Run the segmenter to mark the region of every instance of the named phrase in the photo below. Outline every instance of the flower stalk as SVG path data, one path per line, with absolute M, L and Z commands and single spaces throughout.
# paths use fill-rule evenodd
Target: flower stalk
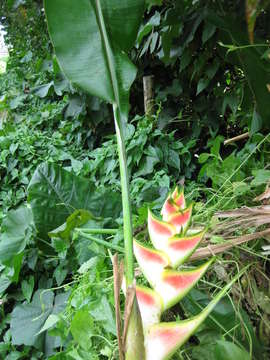
M 119 108 L 115 103 L 113 106 L 115 127 L 116 133 L 118 151 L 120 172 L 121 185 L 122 197 L 123 219 L 123 227 L 125 250 L 125 275 L 127 286 L 133 283 L 134 276 L 134 270 L 133 247 L 133 241 L 132 218 L 131 203 L 130 199 L 129 182 L 129 178 L 127 165 L 126 152 L 123 129 L 121 116 Z

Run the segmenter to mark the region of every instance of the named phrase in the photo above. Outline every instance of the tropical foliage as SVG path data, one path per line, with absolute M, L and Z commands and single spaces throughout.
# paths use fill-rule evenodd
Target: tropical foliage
M 59 50 L 50 43 L 42 2 L 31 0 L 17 1 L 5 0 L 0 3 L 1 23 L 6 30 L 5 41 L 9 48 L 6 73 L 0 74 L 0 225 L 0 359 L 117 359 L 119 355 L 114 311 L 113 274 L 110 253 L 118 252 L 120 257 L 124 250 L 123 223 L 117 141 L 110 102 L 114 102 L 111 86 L 103 100 L 79 88 L 76 80 L 71 83 L 63 65 L 55 56 Z M 215 248 L 223 245 L 227 238 L 251 236 L 268 229 L 264 208 L 256 209 L 256 216 L 248 220 L 223 221 L 216 212 L 247 206 L 254 212 L 254 205 L 268 204 L 266 186 L 270 178 L 268 166 L 270 145 L 268 133 L 269 63 L 269 10 L 267 1 L 149 1 L 144 8 L 139 8 L 140 20 L 133 24 L 138 34 L 136 39 L 128 20 L 110 29 L 119 40 L 110 44 L 114 56 L 120 56 L 121 62 L 117 63 L 116 74 L 129 74 L 126 83 L 120 83 L 123 122 L 127 120 L 127 91 L 135 75 L 131 60 L 137 67 L 137 75 L 130 93 L 130 111 L 124 133 L 132 210 L 132 223 L 137 244 L 145 247 L 148 240 L 147 230 L 148 208 L 156 215 L 160 212 L 170 190 L 184 181 L 187 204 L 193 203 L 193 224 L 196 231 L 208 226 L 200 246 Z M 202 279 L 182 300 L 162 314 L 161 321 L 168 323 L 197 316 L 219 290 L 229 283 L 238 268 L 240 272 L 248 262 L 253 266 L 232 286 L 231 295 L 223 298 L 193 336 L 173 355 L 173 359 L 269 359 L 269 275 L 267 251 L 261 249 L 268 244 L 266 235 L 221 253 Z M 155 76 L 155 103 L 153 116 L 144 117 L 142 77 L 149 74 Z M 224 140 L 248 131 L 250 137 L 225 146 Z M 149 286 L 142 275 L 136 281 L 142 289 Z M 125 32 L 130 33 L 129 42 L 121 41 Z M 92 6 L 96 2 L 83 1 L 84 6 Z M 187 257 L 182 267 L 191 267 Z M 71 15 L 63 11 L 63 22 Z M 97 84 L 101 86 L 111 84 L 105 80 Z M 105 9 L 107 27 L 110 15 Z M 120 305 L 123 310 L 124 298 L 121 294 Z M 102 234 L 98 229 L 111 230 Z M 58 2 L 50 1 L 53 8 Z

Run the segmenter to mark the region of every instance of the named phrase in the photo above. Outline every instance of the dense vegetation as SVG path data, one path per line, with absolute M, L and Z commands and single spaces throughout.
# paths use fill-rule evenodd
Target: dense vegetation
M 112 246 L 123 246 L 120 187 L 117 148 L 111 110 L 105 102 L 83 93 L 69 83 L 59 67 L 50 42 L 41 1 L 28 0 L 22 1 L 3 0 L 0 5 L 1 23 L 7 32 L 5 39 L 10 52 L 6 73 L 0 75 L 0 221 L 1 227 L 0 252 L 0 359 L 117 359 L 111 260 L 107 248 L 82 236 L 75 229 L 79 227 L 112 227 L 121 229 L 109 239 Z M 221 223 L 214 214 L 218 211 L 258 205 L 254 198 L 264 191 L 270 178 L 269 161 L 270 142 L 269 129 L 270 50 L 267 40 L 270 33 L 268 1 L 152 1 L 148 3 L 136 44 L 129 55 L 138 68 L 138 76 L 132 89 L 130 117 L 125 136 L 126 140 L 135 232 L 140 239 L 146 238 L 145 226 L 148 208 L 159 210 L 170 188 L 185 181 L 185 190 L 188 201 L 196 200 L 195 213 L 196 224 L 209 223 L 209 244 L 224 243 L 226 231 L 215 231 Z M 228 281 L 236 266 L 240 269 L 247 263 L 253 263 L 252 268 L 233 288 L 232 295 L 222 300 L 200 331 L 176 354 L 175 359 L 269 359 L 270 299 L 268 255 L 261 250 L 267 239 L 260 238 L 220 255 L 215 265 L 202 282 L 178 305 L 165 315 L 168 319 L 192 315 L 209 302 L 209 295 Z M 155 104 L 153 116 L 144 116 L 142 77 L 149 74 L 155 76 Z M 265 221 L 245 226 L 238 224 L 230 235 L 241 236 L 265 229 Z M 250 134 L 249 138 L 224 146 L 224 140 L 246 132 Z

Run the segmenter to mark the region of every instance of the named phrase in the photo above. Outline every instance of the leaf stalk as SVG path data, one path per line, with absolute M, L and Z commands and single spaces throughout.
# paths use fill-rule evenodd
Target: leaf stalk
M 121 247 L 111 243 L 95 237 L 80 230 L 78 230 L 78 232 L 79 234 L 87 239 L 91 240 L 95 242 L 108 248 L 109 248 L 113 249 L 122 253 L 125 253 L 125 250 Z

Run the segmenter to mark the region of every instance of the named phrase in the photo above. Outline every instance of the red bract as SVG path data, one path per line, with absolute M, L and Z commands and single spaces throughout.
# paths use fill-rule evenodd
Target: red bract
M 176 304 L 181 299 L 189 292 L 204 274 L 213 261 L 213 259 L 194 269 L 186 270 L 176 270 L 175 268 L 188 259 L 198 246 L 206 232 L 204 231 L 194 233 L 188 230 L 191 221 L 192 209 L 191 205 L 187 207 L 183 191 L 176 188 L 173 193 L 169 195 L 164 204 L 161 211 L 162 218 L 155 217 L 149 209 L 148 218 L 148 228 L 151 241 L 155 249 L 145 246 L 134 240 L 134 252 L 139 265 L 146 278 L 153 289 L 137 286 L 136 292 L 144 329 L 146 360 L 164 360 L 171 356 L 192 334 L 205 316 L 195 318 L 189 321 L 185 320 L 181 322 L 164 323 L 160 323 L 160 319 L 162 312 Z

